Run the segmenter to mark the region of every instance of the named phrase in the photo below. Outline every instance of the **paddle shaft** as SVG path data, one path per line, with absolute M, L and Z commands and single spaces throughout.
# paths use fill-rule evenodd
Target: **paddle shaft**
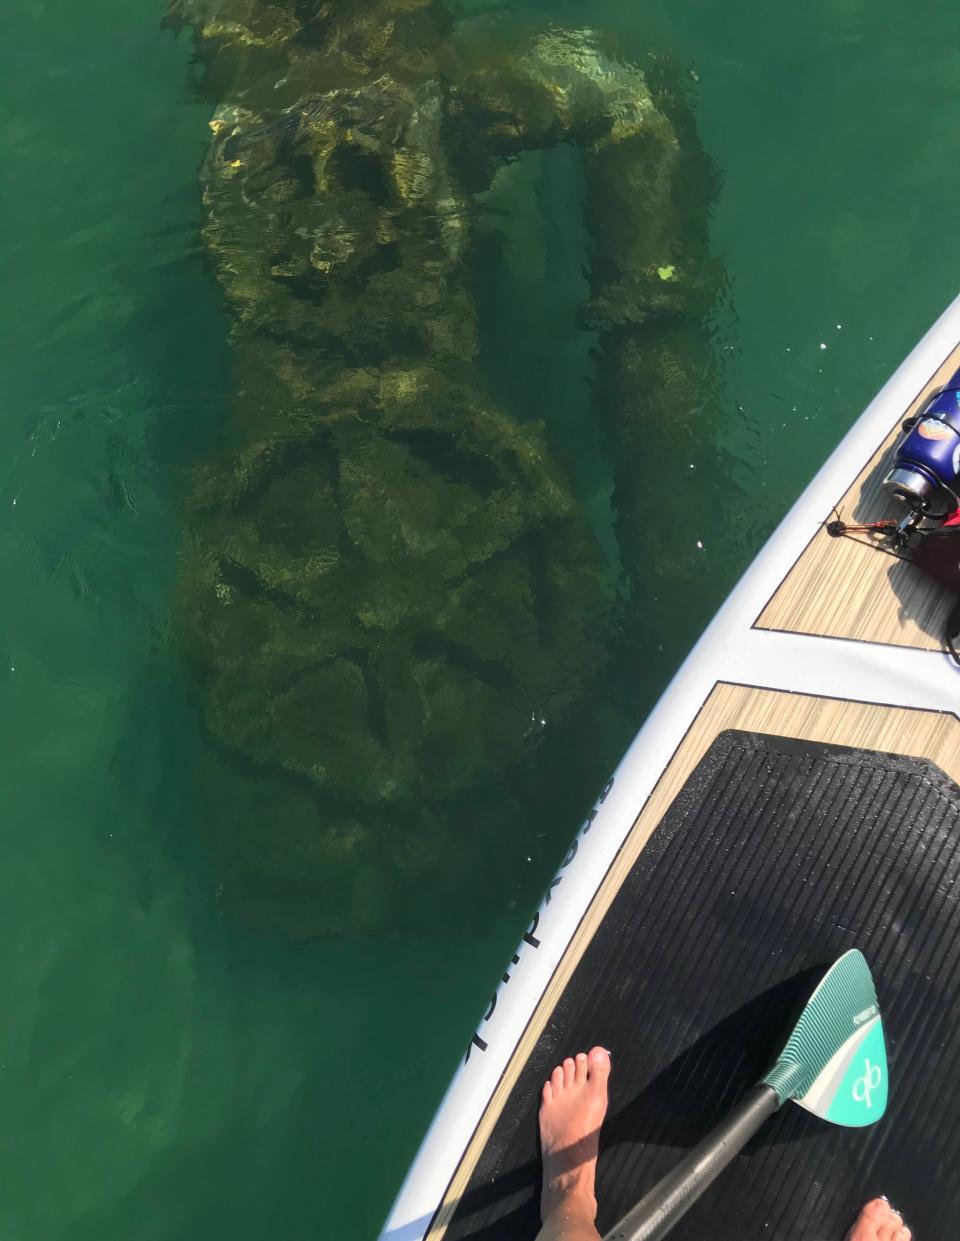
M 679 1165 L 665 1177 L 604 1237 L 603 1241 L 659 1241 L 663 1238 L 780 1105 L 777 1094 L 771 1087 L 761 1083 L 753 1089 L 727 1117 L 699 1143 Z

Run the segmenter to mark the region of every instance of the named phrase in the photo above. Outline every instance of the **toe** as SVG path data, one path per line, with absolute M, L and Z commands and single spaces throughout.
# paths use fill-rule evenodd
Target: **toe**
M 550 1081 L 554 1093 L 562 1090 L 564 1081 L 564 1073 L 563 1066 L 559 1065 L 553 1070 Z
M 575 1060 L 575 1080 L 577 1084 L 581 1084 L 585 1082 L 587 1078 L 588 1066 L 588 1058 L 586 1053 L 577 1053 Z
M 591 1079 L 595 1078 L 605 1080 L 609 1075 L 611 1066 L 610 1053 L 602 1047 L 594 1047 L 590 1052 L 588 1058 L 589 1075 Z
M 588 1058 L 588 1088 L 595 1097 L 602 1099 L 605 1107 L 607 1096 L 607 1085 L 610 1072 L 610 1055 L 604 1048 L 595 1047 L 590 1052 Z
M 573 1059 L 569 1057 L 563 1061 L 563 1078 L 565 1087 L 573 1084 L 575 1076 L 575 1063 Z
M 848 1237 L 848 1241 L 882 1241 L 890 1241 L 901 1225 L 900 1217 L 895 1215 L 888 1201 L 881 1197 L 867 1202 L 861 1211 L 855 1224 Z
M 879 1226 L 889 1223 L 891 1214 L 891 1208 L 888 1201 L 881 1197 L 868 1201 L 862 1209 L 857 1221 L 858 1226 L 862 1224 L 875 1229 Z
M 542 1102 L 546 1104 L 550 1103 L 553 1097 L 553 1088 L 550 1080 L 544 1083 L 542 1090 Z
M 903 1227 L 903 1221 L 901 1216 L 895 1211 L 891 1210 L 886 1220 L 877 1227 L 877 1235 L 878 1241 L 895 1241 Z

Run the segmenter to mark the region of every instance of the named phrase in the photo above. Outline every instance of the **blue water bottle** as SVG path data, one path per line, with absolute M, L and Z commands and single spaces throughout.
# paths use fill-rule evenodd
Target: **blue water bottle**
M 909 506 L 919 514 L 931 518 L 944 517 L 960 504 L 960 371 L 957 371 L 916 420 L 904 424 L 909 431 L 898 447 L 893 466 L 882 485 L 890 495 Z

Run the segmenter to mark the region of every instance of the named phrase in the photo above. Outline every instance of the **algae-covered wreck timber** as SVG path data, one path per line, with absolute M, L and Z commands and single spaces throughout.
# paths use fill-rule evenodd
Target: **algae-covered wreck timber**
M 604 231 L 609 202 L 631 203 L 631 218 L 596 240 L 592 309 L 603 336 L 615 325 L 683 312 L 683 299 L 706 284 L 702 271 L 687 271 L 668 215 L 679 154 L 676 132 L 636 69 L 607 57 L 589 32 L 507 38 L 482 23 L 456 30 L 441 6 L 417 0 L 340 3 L 174 0 L 172 18 L 193 26 L 206 86 L 216 100 L 210 148 L 203 167 L 204 239 L 232 315 L 235 381 L 224 451 L 194 471 L 178 596 L 179 625 L 206 741 L 203 799 L 225 904 L 252 919 L 301 936 L 377 922 L 444 853 L 476 876 L 484 839 L 461 830 L 471 814 L 492 813 L 504 778 L 589 688 L 603 662 L 611 621 L 611 593 L 599 552 L 546 427 L 516 421 L 490 404 L 477 365 L 477 323 L 467 261 L 477 200 L 504 157 L 568 140 L 582 147 L 591 192 L 589 212 Z M 622 372 L 634 365 L 626 345 L 604 345 Z M 657 268 L 684 272 L 669 288 Z M 611 441 L 624 431 L 613 415 Z
M 471 48 L 463 53 L 471 68 L 459 87 L 461 165 L 487 167 L 498 158 L 567 141 L 579 148 L 584 166 L 585 224 L 590 237 L 589 290 L 584 323 L 596 333 L 594 410 L 606 433 L 620 554 L 638 604 L 661 588 L 677 599 L 700 590 L 703 563 L 692 538 L 681 555 L 651 553 L 668 529 L 714 529 L 722 506 L 714 490 L 718 449 L 712 435 L 720 386 L 711 341 L 711 320 L 723 274 L 708 248 L 709 209 L 716 191 L 714 169 L 698 141 L 680 70 L 663 58 L 652 59 L 650 75 L 623 59 L 614 43 L 595 31 L 550 31 L 513 48 L 500 44 L 494 63 L 483 64 Z

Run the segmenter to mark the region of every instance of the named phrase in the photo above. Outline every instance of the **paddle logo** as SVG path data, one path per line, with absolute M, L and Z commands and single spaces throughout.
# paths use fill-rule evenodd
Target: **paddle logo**
M 846 1126 L 859 1127 L 874 1123 L 885 1112 L 888 1095 L 888 1078 L 885 1046 L 881 1021 L 878 1015 L 850 1038 L 822 1075 L 828 1079 L 820 1082 L 822 1093 L 815 1110 L 827 1120 Z
M 827 1121 L 854 1126 L 874 1123 L 887 1109 L 887 1051 L 883 1044 L 883 1029 L 878 1016 L 854 1036 L 857 1043 L 825 1114 Z
M 870 1061 L 866 1059 L 864 1075 L 856 1080 L 853 1089 L 853 1097 L 856 1102 L 864 1103 L 868 1109 L 872 1106 L 872 1093 L 880 1089 L 882 1082 L 882 1072 L 879 1066 L 871 1065 Z

